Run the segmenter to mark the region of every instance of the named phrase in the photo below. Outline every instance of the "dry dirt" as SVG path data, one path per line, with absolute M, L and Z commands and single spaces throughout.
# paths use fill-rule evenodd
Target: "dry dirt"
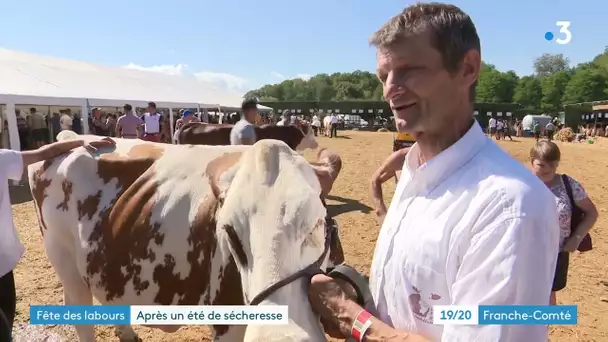
M 551 341 L 608 341 L 608 320 L 604 316 L 608 311 L 608 196 L 606 184 L 608 165 L 608 140 L 598 140 L 592 145 L 587 144 L 561 143 L 562 155 L 561 172 L 569 174 L 582 183 L 600 211 L 600 217 L 593 231 L 594 250 L 583 255 L 577 253 L 572 257 L 568 287 L 558 295 L 559 304 L 579 304 L 579 324 L 575 326 L 551 327 Z M 342 136 L 335 139 L 319 138 L 321 145 L 339 152 L 343 159 L 343 169 L 332 191 L 332 195 L 328 203 L 338 222 L 347 262 L 363 272 L 368 273 L 379 226 L 371 207 L 368 184 L 371 174 L 391 151 L 392 133 L 340 132 Z M 16 191 L 14 197 L 25 197 L 16 199 L 22 203 L 13 205 L 14 219 L 21 238 L 26 248 L 26 252 L 15 272 L 18 301 L 17 305 L 16 332 L 22 341 L 36 341 L 41 334 L 53 334 L 61 336 L 66 341 L 77 341 L 74 329 L 68 326 L 45 327 L 45 331 L 33 333 L 27 325 L 29 318 L 28 304 L 63 304 L 62 287 L 44 252 L 32 202 L 25 196 Z M 184 327 L 174 334 L 167 334 L 146 328 L 135 327 L 144 341 L 208 341 L 209 331 L 204 327 Z M 499 144 L 521 162 L 527 164 L 528 152 L 534 141 L 530 139 L 518 139 L 518 141 L 504 141 Z M 111 327 L 97 326 L 96 333 L 99 341 L 116 341 Z M 394 181 L 389 181 L 384 186 L 387 202 L 392 197 L 395 185 Z

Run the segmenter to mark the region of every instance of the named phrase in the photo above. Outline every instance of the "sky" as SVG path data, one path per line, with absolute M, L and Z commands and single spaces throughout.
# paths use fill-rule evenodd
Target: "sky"
M 390 18 L 415 1 L 379 0 L 318 0 L 296 1 L 272 0 L 173 0 L 107 0 L 103 1 L 81 0 L 3 0 L 0 21 L 0 47 L 43 55 L 177 75 L 190 74 L 229 90 L 242 93 L 266 84 L 297 77 L 305 79 L 317 73 L 348 72 L 358 70 L 375 71 L 375 51 L 368 43 L 369 36 Z M 533 60 L 544 53 L 562 53 L 570 59 L 572 65 L 588 61 L 603 51 L 608 44 L 608 26 L 606 20 L 608 0 L 464 0 L 451 2 L 472 16 L 481 39 L 483 60 L 503 71 L 514 70 L 521 76 L 532 73 Z M 556 21 L 571 21 L 572 40 L 566 46 L 545 40 L 545 32 L 551 32 L 561 38 Z

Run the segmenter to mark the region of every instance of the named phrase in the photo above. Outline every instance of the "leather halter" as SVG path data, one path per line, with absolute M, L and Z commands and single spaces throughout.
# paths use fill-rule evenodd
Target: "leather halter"
M 335 225 L 328 223 L 328 219 L 326 217 L 325 228 L 325 240 L 324 251 L 317 260 L 305 268 L 292 274 L 291 275 L 272 284 L 256 295 L 249 303 L 249 305 L 258 305 L 275 292 L 280 289 L 303 277 L 308 277 L 310 278 L 317 274 L 321 274 L 326 273 L 320 268 L 329 251 L 332 237 L 335 233 L 337 229 Z

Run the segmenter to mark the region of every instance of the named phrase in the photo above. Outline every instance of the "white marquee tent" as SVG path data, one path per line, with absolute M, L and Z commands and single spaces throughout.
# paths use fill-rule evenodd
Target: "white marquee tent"
M 82 113 L 88 113 L 87 100 L 90 107 L 122 107 L 126 102 L 136 107 L 146 107 L 149 101 L 154 101 L 159 108 L 169 108 L 173 118 L 173 108 L 201 108 L 216 109 L 220 107 L 230 110 L 239 110 L 243 98 L 239 94 L 223 91 L 208 83 L 198 80 L 193 76 L 173 76 L 155 72 L 151 72 L 99 65 L 91 63 L 42 56 L 0 48 L 0 103 L 6 106 L 5 111 L 10 133 L 10 144 L 12 149 L 20 150 L 15 113 L 15 105 L 34 105 L 82 107 Z M 88 133 L 88 121 L 83 119 L 83 129 Z M 263 111 L 271 108 L 259 106 Z

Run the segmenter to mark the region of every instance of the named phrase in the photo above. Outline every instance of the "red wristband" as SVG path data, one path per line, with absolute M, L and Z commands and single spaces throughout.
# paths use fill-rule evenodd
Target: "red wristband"
M 356 317 L 353 323 L 351 330 L 351 335 L 358 341 L 363 341 L 365 334 L 371 325 L 373 321 L 371 319 L 372 315 L 368 312 L 366 310 L 362 310 Z

